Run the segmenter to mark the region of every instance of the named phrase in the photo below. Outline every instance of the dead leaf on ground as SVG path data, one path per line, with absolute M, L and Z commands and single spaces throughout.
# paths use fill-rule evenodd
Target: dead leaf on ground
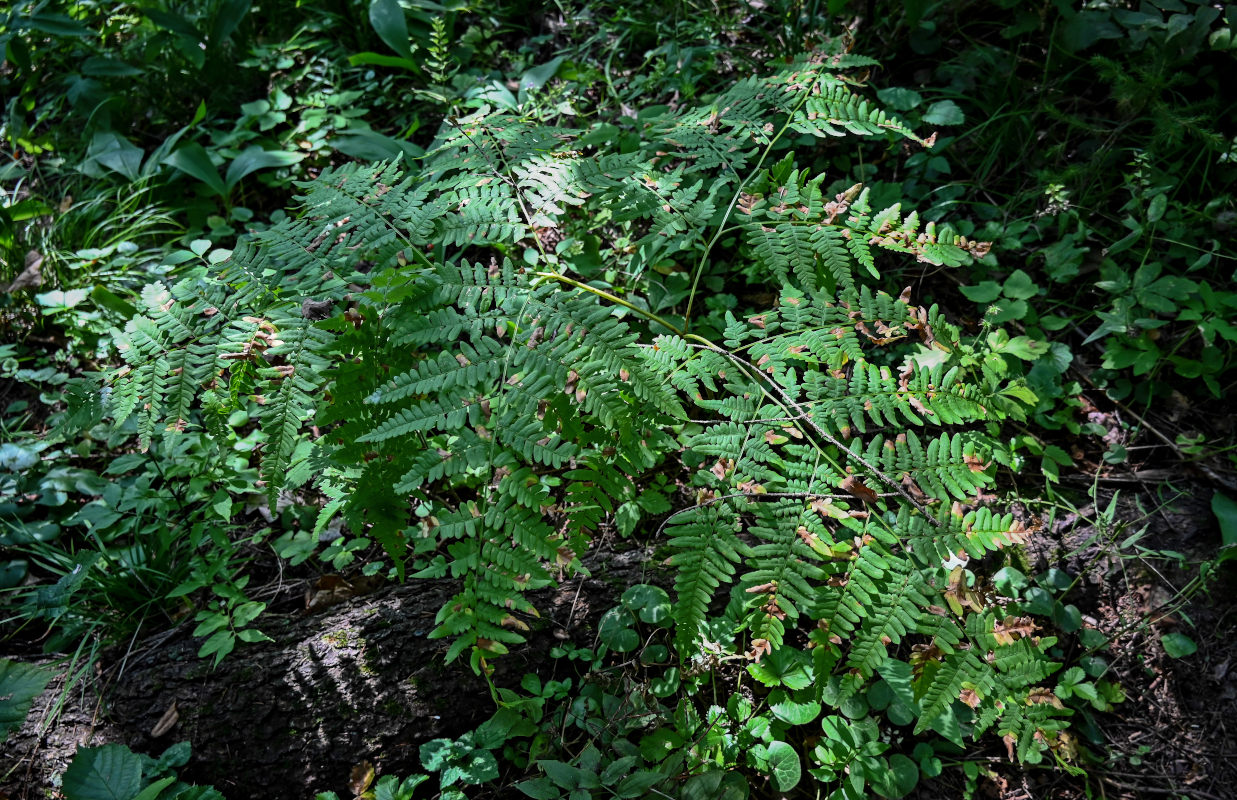
M 179 717 L 177 702 L 173 701 L 156 723 L 151 730 L 150 735 L 153 738 L 158 738 L 166 734 L 177 724 Z
M 305 607 L 306 613 L 317 613 L 352 598 L 358 593 L 353 585 L 341 576 L 330 574 L 319 577 L 312 589 L 307 589 L 305 593 Z
M 366 760 L 354 766 L 351 771 L 348 786 L 354 797 L 360 797 L 367 791 L 374 779 L 375 775 L 375 769 L 371 762 Z

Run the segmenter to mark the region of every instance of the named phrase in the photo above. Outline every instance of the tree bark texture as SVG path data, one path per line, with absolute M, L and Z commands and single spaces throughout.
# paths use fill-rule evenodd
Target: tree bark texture
M 64 683 L 57 680 L 37 702 L 24 727 L 10 736 L 0 755 L 0 798 L 44 798 L 79 746 L 118 742 L 153 756 L 177 741 L 190 741 L 194 759 L 179 772 L 182 780 L 215 786 L 231 800 L 252 798 L 309 800 L 318 791 L 332 790 L 344 797 L 351 768 L 369 760 L 381 775 L 420 772 L 419 746 L 433 738 L 458 736 L 488 718 L 495 708 L 485 681 L 474 675 L 465 663 L 443 664 L 449 640 L 428 639 L 438 611 L 458 588 L 453 581 L 416 581 L 334 606 L 320 614 L 266 615 L 257 624 L 275 642 L 240 646 L 216 668 L 195 654 L 201 643 L 189 636 L 189 625 L 104 660 L 95 679 L 89 679 L 69 694 L 61 714 L 52 714 Z M 572 578 L 557 588 L 530 595 L 542 618 L 525 620 L 533 626 L 526 645 L 495 661 L 495 684 L 515 686 L 526 671 L 543 673 L 552 665 L 548 651 L 557 644 L 592 645 L 596 619 L 616 603 L 625 586 L 643 581 L 648 552 L 630 551 L 589 559 L 592 578 Z M 177 721 L 165 734 L 151 735 L 174 702 Z

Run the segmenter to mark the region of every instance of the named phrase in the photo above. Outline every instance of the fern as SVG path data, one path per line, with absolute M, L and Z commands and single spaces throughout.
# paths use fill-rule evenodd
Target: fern
M 110 375 L 109 409 L 118 422 L 135 416 L 143 439 L 217 421 L 222 413 L 255 401 L 263 440 L 261 474 L 270 491 L 311 481 L 328 499 L 316 529 L 336 516 L 381 544 L 402 576 L 411 542 L 420 577 L 453 577 L 460 588 L 438 615 L 433 637 L 451 639 L 448 658 L 467 656 L 476 670 L 520 640 L 536 610 L 524 594 L 571 570 L 620 506 L 635 499 L 639 479 L 681 445 L 698 469 L 688 488 L 697 501 L 665 520 L 676 591 L 676 642 L 685 661 L 733 636 L 746 637 L 755 656 L 810 628 L 819 667 L 843 671 L 842 694 L 858 691 L 912 646 L 921 730 L 970 707 L 975 732 L 996 728 L 1027 759 L 1061 720 L 1035 693 L 1051 670 L 1044 643 L 1006 633 L 992 608 L 953 609 L 944 561 L 963 550 L 975 558 L 1018 542 L 1023 532 L 1008 515 L 968 507 L 1009 457 L 990 432 L 1005 419 L 1021 419 L 1027 391 L 981 360 L 937 310 L 868 287 L 886 257 L 957 266 L 986 248 L 893 206 L 874 210 L 864 187 L 838 187 L 787 157 L 768 167 L 768 157 L 788 133 L 817 137 L 866 136 L 930 143 L 866 99 L 848 70 L 872 63 L 856 55 L 817 53 L 746 79 L 699 106 L 642 120 L 638 138 L 607 152 L 603 136 L 484 110 L 445 123 L 416 171 L 357 163 L 331 168 L 303 187 L 299 214 L 248 238 L 208 274 L 143 292 L 143 311 L 120 335 L 126 366 Z M 687 317 L 701 278 L 727 248 L 753 279 L 778 286 L 773 307 L 744 318 L 726 313 L 719 342 L 692 331 L 695 320 L 657 317 L 641 293 L 650 270 L 691 275 Z M 571 270 L 573 249 L 599 239 L 621 242 L 597 257 L 611 274 L 633 276 L 624 287 L 599 287 Z M 709 609 L 731 590 L 742 597 L 720 621 Z
M 688 650 L 708 615 L 708 607 L 719 587 L 733 579 L 738 561 L 751 554 L 751 548 L 737 537 L 737 518 L 724 502 L 687 510 L 679 515 L 670 534 L 670 544 L 677 550 L 671 561 L 676 568 L 676 590 L 679 600 L 676 616 L 680 641 L 686 643 L 682 650 Z
M 328 362 L 323 352 L 331 339 L 327 333 L 315 327 L 301 315 L 299 306 L 273 313 L 269 325 L 272 332 L 267 340 L 270 345 L 262 355 L 269 365 L 258 369 L 258 377 L 265 383 L 267 394 L 257 395 L 262 406 L 261 428 L 267 439 L 262 476 L 271 486 L 279 486 L 290 465 L 290 459 L 301 437 L 302 427 L 317 406 L 316 392 L 324 382 Z
M 141 446 L 147 448 L 158 422 L 166 419 L 175 430 L 185 426 L 194 397 L 212 371 L 214 353 L 196 340 L 197 323 L 191 308 L 180 302 L 163 286 L 151 284 L 142 291 L 142 304 L 147 314 L 133 318 L 122 332 L 116 333 L 117 346 L 128 364 L 114 372 L 110 398 L 111 409 L 118 424 L 137 412 Z
M 917 234 L 917 221 L 894 208 L 869 218 L 862 191 L 837 194 L 826 212 L 819 184 L 778 166 L 770 174 L 778 205 L 753 199 L 745 207 L 761 227 L 746 237 L 763 268 L 792 285 L 782 292 L 777 309 L 748 320 L 728 319 L 723 348 L 701 339 L 663 336 L 646 359 L 669 382 L 695 398 L 698 407 L 719 417 L 688 442 L 704 462 L 695 482 L 705 491 L 742 498 L 730 501 L 753 516 L 747 532 L 758 543 L 709 572 L 719 592 L 729 580 L 750 597 L 737 623 L 750 635 L 756 659 L 763 648 L 780 647 L 788 629 L 815 620 L 814 640 L 830 662 L 850 671 L 840 685 L 839 700 L 863 688 L 904 643 L 928 641 L 939 655 L 919 671 L 921 731 L 956 715 L 959 698 L 972 700 L 977 733 L 993 726 L 1027 740 L 1027 730 L 1052 731 L 1055 717 L 1046 709 L 1008 711 L 1010 697 L 1023 697 L 1048 675 L 1050 662 L 1027 642 L 1001 645 L 990 662 L 975 653 L 993 644 L 976 621 L 992 617 L 972 612 L 967 619 L 942 618 L 943 561 L 961 550 L 977 556 L 1019 541 L 1020 531 L 1011 519 L 987 511 L 953 511 L 991 482 L 993 463 L 1005 457 L 999 444 L 973 425 L 1022 415 L 1000 382 L 966 369 L 949 357 L 925 368 L 908 359 L 891 364 L 881 351 L 909 340 L 946 354 L 960 350 L 957 331 L 934 310 L 861 287 L 858 275 L 872 265 L 868 249 L 826 245 L 802 233 L 805 229 L 863 231 L 875 245 L 947 264 L 965 245 Z M 694 519 L 671 522 L 671 541 L 682 580 L 677 614 L 680 642 L 712 637 L 702 612 L 708 601 L 694 571 L 683 580 L 682 566 L 717 561 L 710 532 Z
M 825 575 L 818 562 L 821 554 L 811 546 L 810 537 L 800 535 L 806 513 L 803 503 L 778 502 L 760 503 L 755 510 L 755 522 L 747 531 L 760 542 L 750 549 L 746 562 L 750 569 L 743 577 L 745 592 L 754 596 L 752 603 L 757 608 L 752 624 L 753 634 L 770 642 L 775 646 L 781 646 L 786 624 L 794 624 L 815 601 L 814 584 L 821 582 Z

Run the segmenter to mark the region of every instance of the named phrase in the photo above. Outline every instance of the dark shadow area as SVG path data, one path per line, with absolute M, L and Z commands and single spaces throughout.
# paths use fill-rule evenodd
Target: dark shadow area
M 472 673 L 466 662 L 443 663 L 449 640 L 428 640 L 436 614 L 457 588 L 453 581 L 415 581 L 335 606 L 320 614 L 269 615 L 258 624 L 275 642 L 239 648 L 216 668 L 196 655 L 201 642 L 190 637 L 188 626 L 148 638 L 129 652 L 112 653 L 99 664 L 99 676 L 118 674 L 100 697 L 91 678 L 69 695 L 61 714 L 51 715 L 63 687 L 58 680 L 38 701 L 24 728 L 10 737 L 0 761 L 0 775 L 12 771 L 0 786 L 14 800 L 45 797 L 50 781 L 67 766 L 77 746 L 118 742 L 155 757 L 174 742 L 190 741 L 194 758 L 179 774 L 185 781 L 213 785 L 231 799 L 301 800 L 328 789 L 344 797 L 351 769 L 366 760 L 381 774 L 405 775 L 422 771 L 418 748 L 430 739 L 456 737 L 486 720 L 496 709 L 485 681 Z M 550 649 L 565 642 L 591 645 L 597 621 L 628 584 L 642 581 L 648 554 L 641 550 L 621 554 L 601 553 L 587 559 L 592 577 L 578 577 L 529 596 L 542 617 L 529 619 L 528 643 L 496 662 L 494 684 L 514 688 L 528 671 L 554 678 Z M 151 734 L 174 703 L 178 721 L 158 738 Z M 40 733 L 46 719 L 55 721 Z

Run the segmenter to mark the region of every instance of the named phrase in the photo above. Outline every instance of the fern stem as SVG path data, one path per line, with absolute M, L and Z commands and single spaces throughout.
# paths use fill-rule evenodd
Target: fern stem
M 550 272 L 535 272 L 537 276 L 555 280 L 591 293 L 601 298 L 622 306 L 635 312 L 646 319 L 659 324 L 680 336 L 685 336 L 684 331 L 656 314 L 645 310 L 608 292 L 596 288 L 558 273 Z
M 663 520 L 653 537 L 654 541 L 659 539 L 663 531 L 673 519 L 690 511 L 730 499 L 745 498 L 756 501 L 767 500 L 796 499 L 815 500 L 819 499 L 840 500 L 853 500 L 855 496 L 848 494 L 809 492 L 736 492 L 707 499 L 695 505 L 673 512 Z M 888 498 L 900 496 L 897 492 L 888 492 L 877 495 L 882 498 Z
M 892 489 L 914 508 L 918 510 L 932 525 L 940 527 L 940 523 L 923 505 L 916 500 L 897 482 L 862 456 L 849 448 L 839 439 L 821 427 L 774 381 L 765 377 L 757 368 L 748 361 L 696 334 L 688 334 L 683 338 L 698 341 L 696 346 L 711 350 L 731 360 L 752 379 L 760 388 L 765 397 L 783 409 L 788 415 L 792 415 L 792 408 L 800 410 L 798 417 L 812 429 L 815 433 L 851 458 Z M 779 397 L 774 397 L 768 390 L 764 388 L 763 383 L 768 383 L 776 392 Z M 834 467 L 845 473 L 834 460 L 826 456 Z M 755 382 L 754 375 L 758 375 L 764 380 Z
M 757 175 L 774 146 L 786 132 L 798 111 L 803 107 L 815 88 L 819 75 L 805 91 L 795 106 L 790 111 L 786 120 L 778 131 L 770 140 L 746 178 L 740 181 L 721 221 L 716 232 L 707 243 L 695 271 L 684 317 L 684 330 L 690 330 L 691 322 L 691 314 L 700 279 L 711 250 L 725 231 L 726 225 L 746 185 Z

